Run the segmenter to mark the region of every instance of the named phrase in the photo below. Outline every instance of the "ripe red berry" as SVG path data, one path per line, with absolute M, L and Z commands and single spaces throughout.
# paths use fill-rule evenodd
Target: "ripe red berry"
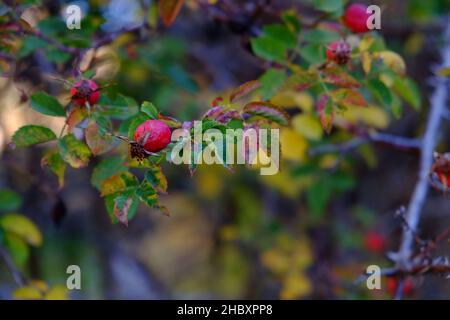
M 395 295 L 398 287 L 399 282 L 397 278 L 389 277 L 387 280 L 387 289 L 389 293 L 393 296 Z M 411 279 L 410 278 L 406 278 L 404 282 L 403 289 L 403 295 L 410 295 L 414 289 L 414 285 Z
M 146 151 L 151 152 L 157 152 L 163 149 L 170 143 L 171 139 L 171 132 L 169 126 L 165 122 L 158 120 L 147 120 L 136 128 L 134 135 L 134 140 L 141 145 Z
M 385 247 L 385 240 L 384 236 L 379 233 L 375 231 L 370 231 L 365 235 L 364 240 L 364 246 L 368 251 L 376 253 L 380 253 L 384 251 Z
M 347 27 L 352 30 L 353 33 L 363 33 L 369 31 L 369 29 L 367 26 L 367 21 L 371 14 L 367 13 L 367 8 L 364 4 L 355 3 L 350 5 L 346 10 L 343 19 L 344 22 Z
M 338 40 L 340 41 L 335 41 L 331 43 L 328 47 L 326 51 L 326 55 L 328 60 L 333 61 L 340 65 L 344 65 L 348 63 L 348 62 L 351 58 L 351 47 L 349 43 L 344 40 Z
M 77 82 L 74 85 L 70 90 L 70 95 L 72 100 L 76 105 L 80 106 L 84 106 L 87 100 L 92 107 L 99 100 L 100 96 L 100 91 L 98 85 L 92 80 L 84 79 Z

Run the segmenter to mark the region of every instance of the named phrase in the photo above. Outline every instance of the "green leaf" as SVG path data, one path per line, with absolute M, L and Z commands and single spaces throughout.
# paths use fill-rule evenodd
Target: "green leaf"
M 160 166 L 155 166 L 146 172 L 145 177 L 145 178 L 149 184 L 150 183 L 158 192 L 162 193 L 166 193 L 168 184 L 167 179 L 162 170 Z
M 69 53 L 59 50 L 55 48 L 51 48 L 47 50 L 45 55 L 48 60 L 52 62 L 57 63 L 63 64 L 67 62 L 70 58 L 71 56 Z
M 4 189 L 0 190 L 0 211 L 6 212 L 9 211 L 14 211 L 18 209 L 22 204 L 22 199 L 20 195 L 13 191 L 8 189 Z
M 24 216 L 16 213 L 10 213 L 12 214 L 7 214 L 0 217 L 0 227 L 9 232 L 13 233 L 31 245 L 36 246 L 40 246 L 42 243 L 42 237 L 41 233 L 35 224 L 31 220 Z
M 146 101 L 144 101 L 141 106 L 141 112 L 142 112 L 146 114 L 152 119 L 157 119 L 158 117 L 158 111 L 156 107 L 150 102 Z
M 334 12 L 343 10 L 343 1 L 341 0 L 313 0 L 314 6 L 319 10 L 326 12 Z
M 330 31 L 317 29 L 315 29 L 305 32 L 304 36 L 304 40 L 311 43 L 324 45 L 328 45 L 329 43 L 340 39 L 341 37 L 339 33 L 334 31 Z
M 310 64 L 317 64 L 321 63 L 326 60 L 325 59 L 325 48 L 323 45 L 311 43 L 306 45 L 301 48 L 300 52 L 300 56 L 304 59 Z
M 136 193 L 141 201 L 151 208 L 155 207 L 158 203 L 158 195 L 156 189 L 146 180 L 144 180 L 139 187 L 136 192 Z
M 420 92 L 417 86 L 413 80 L 409 78 L 396 77 L 394 81 L 393 87 L 396 93 L 401 97 L 416 110 L 420 110 L 421 99 Z
M 19 58 L 23 58 L 29 55 L 38 49 L 44 48 L 48 46 L 47 42 L 42 39 L 39 38 L 34 36 L 24 36 L 22 44 L 20 50 L 19 48 L 18 56 Z
M 88 165 L 89 159 L 92 154 L 86 144 L 81 141 L 76 139 L 76 138 L 73 134 L 69 134 L 60 139 L 59 144 L 60 154 L 63 160 L 69 164 L 74 168 L 79 168 L 84 167 Z
M 297 39 L 295 33 L 290 30 L 285 26 L 280 24 L 270 24 L 272 25 L 267 25 L 263 27 L 263 33 L 268 36 L 279 41 L 288 49 L 292 49 L 296 47 L 297 43 Z
M 139 112 L 139 108 L 137 102 L 132 98 L 119 94 L 114 97 L 110 97 L 105 94 L 101 94 L 98 104 L 102 106 L 102 111 L 100 111 L 101 115 L 114 118 L 123 120 L 127 119 L 131 116 L 135 115 Z
M 4 238 L 4 242 L 6 247 L 10 253 L 13 261 L 16 266 L 23 267 L 26 263 L 29 256 L 29 248 L 26 242 L 20 237 L 13 233 L 6 232 Z
M 291 30 L 297 33 L 301 30 L 301 25 L 296 13 L 295 10 L 288 10 L 282 13 L 282 19 Z
M 260 89 L 263 95 L 263 100 L 269 100 L 280 88 L 283 84 L 286 78 L 286 74 L 284 70 L 272 69 L 268 69 L 260 78 L 260 82 L 262 83 L 262 87 Z
M 98 163 L 94 169 L 91 178 L 91 183 L 100 191 L 103 181 L 116 174 L 127 169 L 127 167 L 123 163 L 123 159 L 119 156 L 113 156 L 105 159 Z
M 16 147 L 26 147 L 41 143 L 47 142 L 53 140 L 57 138 L 55 134 L 51 130 L 47 128 L 42 126 L 32 125 L 27 125 L 18 129 L 14 134 L 12 138 L 12 141 Z
M 384 83 L 378 79 L 375 78 L 368 81 L 368 87 L 371 92 L 384 106 L 389 107 L 391 106 L 392 102 L 392 97 L 391 93 Z
M 402 103 L 400 99 L 396 94 L 392 94 L 392 98 L 393 98 L 391 107 L 391 111 L 393 115 L 396 119 L 399 119 L 401 117 L 403 110 L 403 108 Z
M 284 110 L 277 106 L 271 103 L 262 101 L 260 102 L 252 102 L 248 104 L 243 108 L 243 112 L 248 114 L 262 117 L 277 123 L 281 125 L 287 125 L 289 120 L 289 116 Z
M 308 206 L 314 220 L 319 219 L 322 217 L 331 195 L 331 190 L 328 186 L 326 181 L 319 180 L 308 188 L 306 193 L 307 201 Z
M 65 116 L 66 113 L 63 106 L 53 97 L 49 95 L 44 92 L 38 92 L 31 95 L 31 107 L 35 110 L 43 114 L 53 116 Z
M 264 36 L 256 38 L 251 39 L 251 44 L 253 52 L 258 56 L 263 59 L 271 61 L 283 62 L 286 58 L 285 51 L 285 46 L 281 42 L 274 39 L 268 36 Z
M 64 176 L 66 168 L 66 164 L 61 157 L 58 151 L 59 150 L 51 150 L 45 154 L 41 161 L 41 167 L 48 166 L 50 169 L 58 178 L 59 187 L 62 188 L 64 185 Z

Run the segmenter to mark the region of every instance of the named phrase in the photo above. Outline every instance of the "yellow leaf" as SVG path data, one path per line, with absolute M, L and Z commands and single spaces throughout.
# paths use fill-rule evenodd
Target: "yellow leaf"
M 335 167 L 339 158 L 340 157 L 334 154 L 326 154 L 320 159 L 319 166 L 324 169 L 330 169 Z
M 297 178 L 292 177 L 288 170 L 280 170 L 277 174 L 273 175 L 264 175 L 260 177 L 261 181 L 272 188 L 281 192 L 284 196 L 292 198 L 298 197 L 300 192 L 305 189 L 310 185 L 310 177 L 306 176 L 305 177 Z
M 66 287 L 62 285 L 56 285 L 47 291 L 44 297 L 45 300 L 68 300 L 68 292 Z
M 298 92 L 291 90 L 285 90 L 287 91 L 282 91 L 273 96 L 270 103 L 281 106 L 284 108 L 294 108 L 296 107 L 301 109 L 306 112 L 310 112 L 313 108 L 314 104 L 314 100 L 312 96 L 305 92 Z
M 397 73 L 401 75 L 404 75 L 406 71 L 406 65 L 402 57 L 398 54 L 394 52 L 390 51 L 380 51 L 382 52 L 378 52 L 374 53 L 374 58 L 376 59 L 380 59 L 382 60 L 384 64 Z
M 323 132 L 321 125 L 317 118 L 310 115 L 304 114 L 300 114 L 291 119 L 292 125 L 294 129 L 305 137 L 311 140 L 319 140 L 322 138 Z
M 338 125 L 340 124 L 349 123 L 356 124 L 360 122 L 364 123 L 378 129 L 385 129 L 389 124 L 389 117 L 385 111 L 380 108 L 371 106 L 364 108 L 353 108 L 348 110 L 341 114 L 337 115 L 335 120 Z
M 34 279 L 30 281 L 31 286 L 37 289 L 42 292 L 44 292 L 48 290 L 48 286 L 46 282 L 42 280 L 36 279 Z
M 300 271 L 294 271 L 285 278 L 283 282 L 283 286 L 280 293 L 280 299 L 297 299 L 305 296 L 311 292 L 312 287 L 311 283 L 309 279 L 305 273 Z
M 290 160 L 302 162 L 306 157 L 306 153 L 308 144 L 304 137 L 292 129 L 290 128 L 283 128 L 280 135 L 281 149 L 281 157 L 285 159 Z
M 380 81 L 381 81 L 389 88 L 391 88 L 394 83 L 395 79 L 389 74 L 385 73 L 381 73 L 379 77 Z
M 370 35 L 366 35 L 360 42 L 359 45 L 359 49 L 361 52 L 369 50 L 373 43 L 374 43 L 375 39 L 374 37 Z
M 283 252 L 277 248 L 273 248 L 266 251 L 262 254 L 261 258 L 262 264 L 275 274 L 278 275 L 284 274 L 289 269 L 290 265 L 290 260 L 288 256 Z
M 370 53 L 365 51 L 361 53 L 361 61 L 363 69 L 366 74 L 369 74 L 371 69 L 372 61 L 372 57 Z
M 32 286 L 25 286 L 23 287 L 17 288 L 12 294 L 12 295 L 14 299 L 27 300 L 40 300 L 42 297 L 42 293 L 36 288 Z
M 200 195 L 201 195 L 208 199 L 214 199 L 219 195 L 223 188 L 223 174 L 225 169 L 221 170 L 218 166 L 208 166 L 201 165 L 197 169 L 193 179 L 196 187 Z
M 31 245 L 36 246 L 40 246 L 42 243 L 42 237 L 41 233 L 35 224 L 31 220 L 24 216 L 19 214 L 6 214 L 0 218 L 0 226 L 7 231 L 15 234 L 24 240 Z

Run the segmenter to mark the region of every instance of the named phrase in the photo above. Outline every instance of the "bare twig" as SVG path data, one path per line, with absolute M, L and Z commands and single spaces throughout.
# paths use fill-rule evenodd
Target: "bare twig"
M 310 150 L 310 154 L 314 156 L 319 154 L 339 152 L 344 154 L 352 151 L 362 145 L 368 143 L 372 142 L 381 144 L 395 148 L 404 150 L 407 149 L 420 150 L 421 143 L 418 139 L 408 138 L 385 133 L 374 132 L 363 136 L 359 136 L 352 139 L 341 144 L 335 144 L 325 145 L 314 148 Z
M 26 282 L 21 273 L 15 266 L 9 253 L 4 247 L 0 245 L 0 256 L 4 261 L 7 268 L 11 274 L 14 280 L 19 287 L 23 286 L 27 283 Z
M 406 221 L 412 231 L 416 231 L 419 222 L 421 213 L 428 191 L 428 174 L 433 162 L 433 152 L 436 145 L 441 119 L 446 109 L 447 93 L 447 87 L 448 79 L 438 77 L 434 80 L 435 84 L 435 88 L 430 100 L 431 109 L 422 141 L 421 148 L 420 169 L 418 179 L 405 216 Z M 397 254 L 397 265 L 402 268 L 409 268 L 414 237 L 412 232 L 406 230 L 403 233 L 400 248 Z M 441 65 L 446 66 L 450 65 L 450 22 L 448 20 L 444 37 L 445 45 L 442 51 L 443 60 Z

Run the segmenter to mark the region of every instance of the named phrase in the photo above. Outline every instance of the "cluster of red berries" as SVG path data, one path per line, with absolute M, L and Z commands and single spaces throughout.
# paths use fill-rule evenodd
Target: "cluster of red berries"
M 367 11 L 367 8 L 364 4 L 354 3 L 347 7 L 343 17 L 343 21 L 346 26 L 354 33 L 363 33 L 369 31 L 369 29 L 367 26 L 367 21 L 370 15 Z M 329 44 L 326 53 L 327 59 L 330 61 L 334 61 L 336 64 L 343 65 L 347 64 L 351 58 L 351 47 L 349 43 L 344 40 L 338 40 L 340 41 L 335 41 Z

